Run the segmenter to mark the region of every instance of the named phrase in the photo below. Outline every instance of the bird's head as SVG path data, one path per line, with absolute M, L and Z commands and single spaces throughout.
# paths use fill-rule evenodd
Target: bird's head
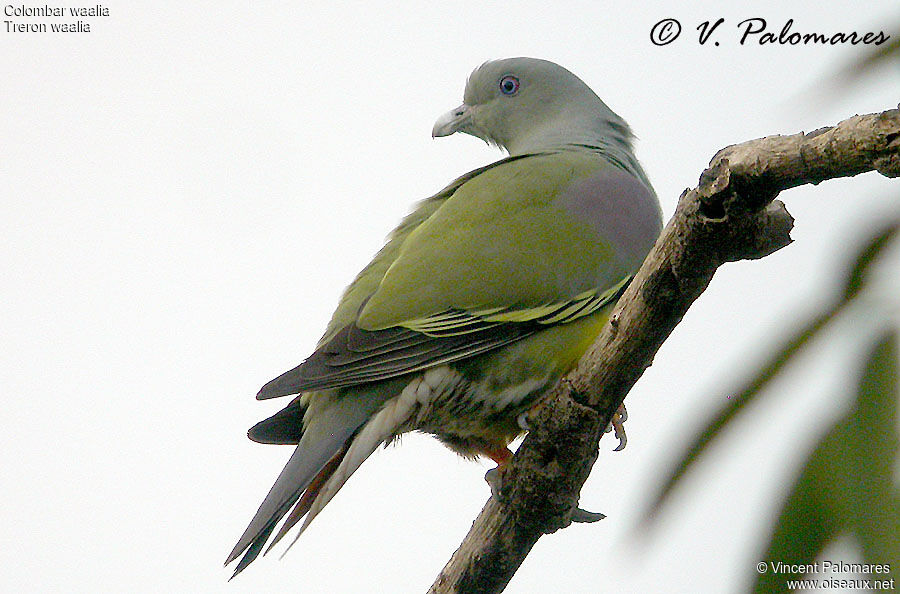
M 607 107 L 583 81 L 566 69 L 552 62 L 539 59 L 520 57 L 485 62 L 470 75 L 465 88 L 463 104 L 442 115 L 435 124 L 432 133 L 433 137 L 446 136 L 458 132 L 470 134 L 507 150 L 511 155 L 554 149 L 576 144 L 617 143 L 630 150 L 631 134 L 625 122 Z

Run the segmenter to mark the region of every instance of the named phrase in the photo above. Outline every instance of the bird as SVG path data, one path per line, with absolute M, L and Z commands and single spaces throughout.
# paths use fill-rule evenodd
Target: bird
M 512 455 L 507 445 L 527 428 L 527 415 L 574 365 L 602 330 L 614 304 L 654 244 L 663 226 L 659 201 L 633 150 L 633 135 L 626 121 L 610 109 L 578 76 L 552 61 L 520 57 L 487 61 L 475 69 L 466 81 L 462 104 L 439 117 L 431 130 L 434 138 L 463 132 L 507 152 L 507 156 L 456 178 L 436 194 L 419 202 L 391 233 L 381 249 L 348 286 L 313 353 L 299 365 L 263 385 L 256 399 L 295 396 L 285 408 L 250 428 L 248 438 L 261 443 L 295 445 L 294 452 L 228 557 L 226 566 L 242 555 L 232 579 L 258 556 L 281 520 L 285 519 L 268 550 L 303 519 L 294 541 L 374 450 L 411 430 L 431 435 L 465 458 L 489 457 L 502 469 Z

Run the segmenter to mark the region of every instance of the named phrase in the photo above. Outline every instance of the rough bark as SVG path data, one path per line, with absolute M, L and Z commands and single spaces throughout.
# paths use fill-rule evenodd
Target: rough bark
M 695 299 L 706 289 L 718 267 L 728 261 L 762 258 L 789 244 L 793 219 L 776 196 L 785 189 L 875 170 L 888 177 L 900 177 L 900 108 L 881 113 L 855 116 L 834 126 L 788 136 L 771 136 L 726 147 L 714 156 L 695 189 L 684 190 L 675 213 L 615 309 L 610 321 L 577 366 L 559 385 L 532 421 L 532 428 L 505 472 L 499 500 L 490 498 L 465 538 L 430 589 L 429 593 L 501 593 L 539 537 L 569 525 L 582 487 L 598 455 L 598 441 L 617 408 Z

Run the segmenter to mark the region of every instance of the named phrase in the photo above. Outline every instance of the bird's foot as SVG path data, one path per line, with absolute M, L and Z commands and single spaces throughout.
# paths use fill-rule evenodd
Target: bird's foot
M 621 451 L 626 447 L 627 439 L 624 424 L 628 417 L 628 413 L 623 403 L 614 414 L 609 424 L 605 429 L 604 433 L 614 432 L 615 437 L 619 440 L 619 445 L 612 451 Z
M 496 467 L 488 471 L 485 475 L 485 479 L 490 487 L 492 496 L 500 501 L 501 474 L 512 458 L 513 454 L 506 446 L 500 446 L 493 448 L 485 449 L 480 452 L 488 457 L 496 463 Z
M 521 430 L 526 432 L 531 430 L 531 426 L 529 420 L 529 411 L 525 411 L 516 417 L 517 424 Z
M 501 468 L 498 464 L 498 466 L 487 471 L 484 477 L 490 488 L 492 497 L 500 501 L 500 491 L 502 482 L 501 473 Z
M 591 523 L 596 522 L 605 518 L 604 514 L 597 512 L 591 512 L 577 507 L 573 512 L 570 520 L 575 523 Z
M 506 447 L 482 452 L 496 462 L 497 466 L 489 470 L 485 475 L 485 480 L 488 484 L 490 488 L 492 496 L 499 501 L 502 501 L 501 495 L 502 483 L 502 474 L 513 455 Z M 591 512 L 577 507 L 573 512 L 571 517 L 571 521 L 577 523 L 590 523 L 598 521 L 606 517 L 603 513 Z

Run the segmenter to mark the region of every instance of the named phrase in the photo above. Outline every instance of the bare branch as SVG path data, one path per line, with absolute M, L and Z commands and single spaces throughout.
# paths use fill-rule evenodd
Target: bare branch
M 429 593 L 501 593 L 539 537 L 569 525 L 582 487 L 598 454 L 598 442 L 611 417 L 693 301 L 705 290 L 718 267 L 725 262 L 764 257 L 789 244 L 793 220 L 776 196 L 784 189 L 875 170 L 888 177 L 900 177 L 900 109 L 853 117 L 831 127 L 789 136 L 772 136 L 730 146 L 718 152 L 700 178 L 699 187 L 682 193 L 676 212 L 613 312 L 611 319 L 574 371 L 564 378 L 533 420 L 533 426 L 504 475 L 500 501 L 490 498 L 460 546 L 430 588 Z

